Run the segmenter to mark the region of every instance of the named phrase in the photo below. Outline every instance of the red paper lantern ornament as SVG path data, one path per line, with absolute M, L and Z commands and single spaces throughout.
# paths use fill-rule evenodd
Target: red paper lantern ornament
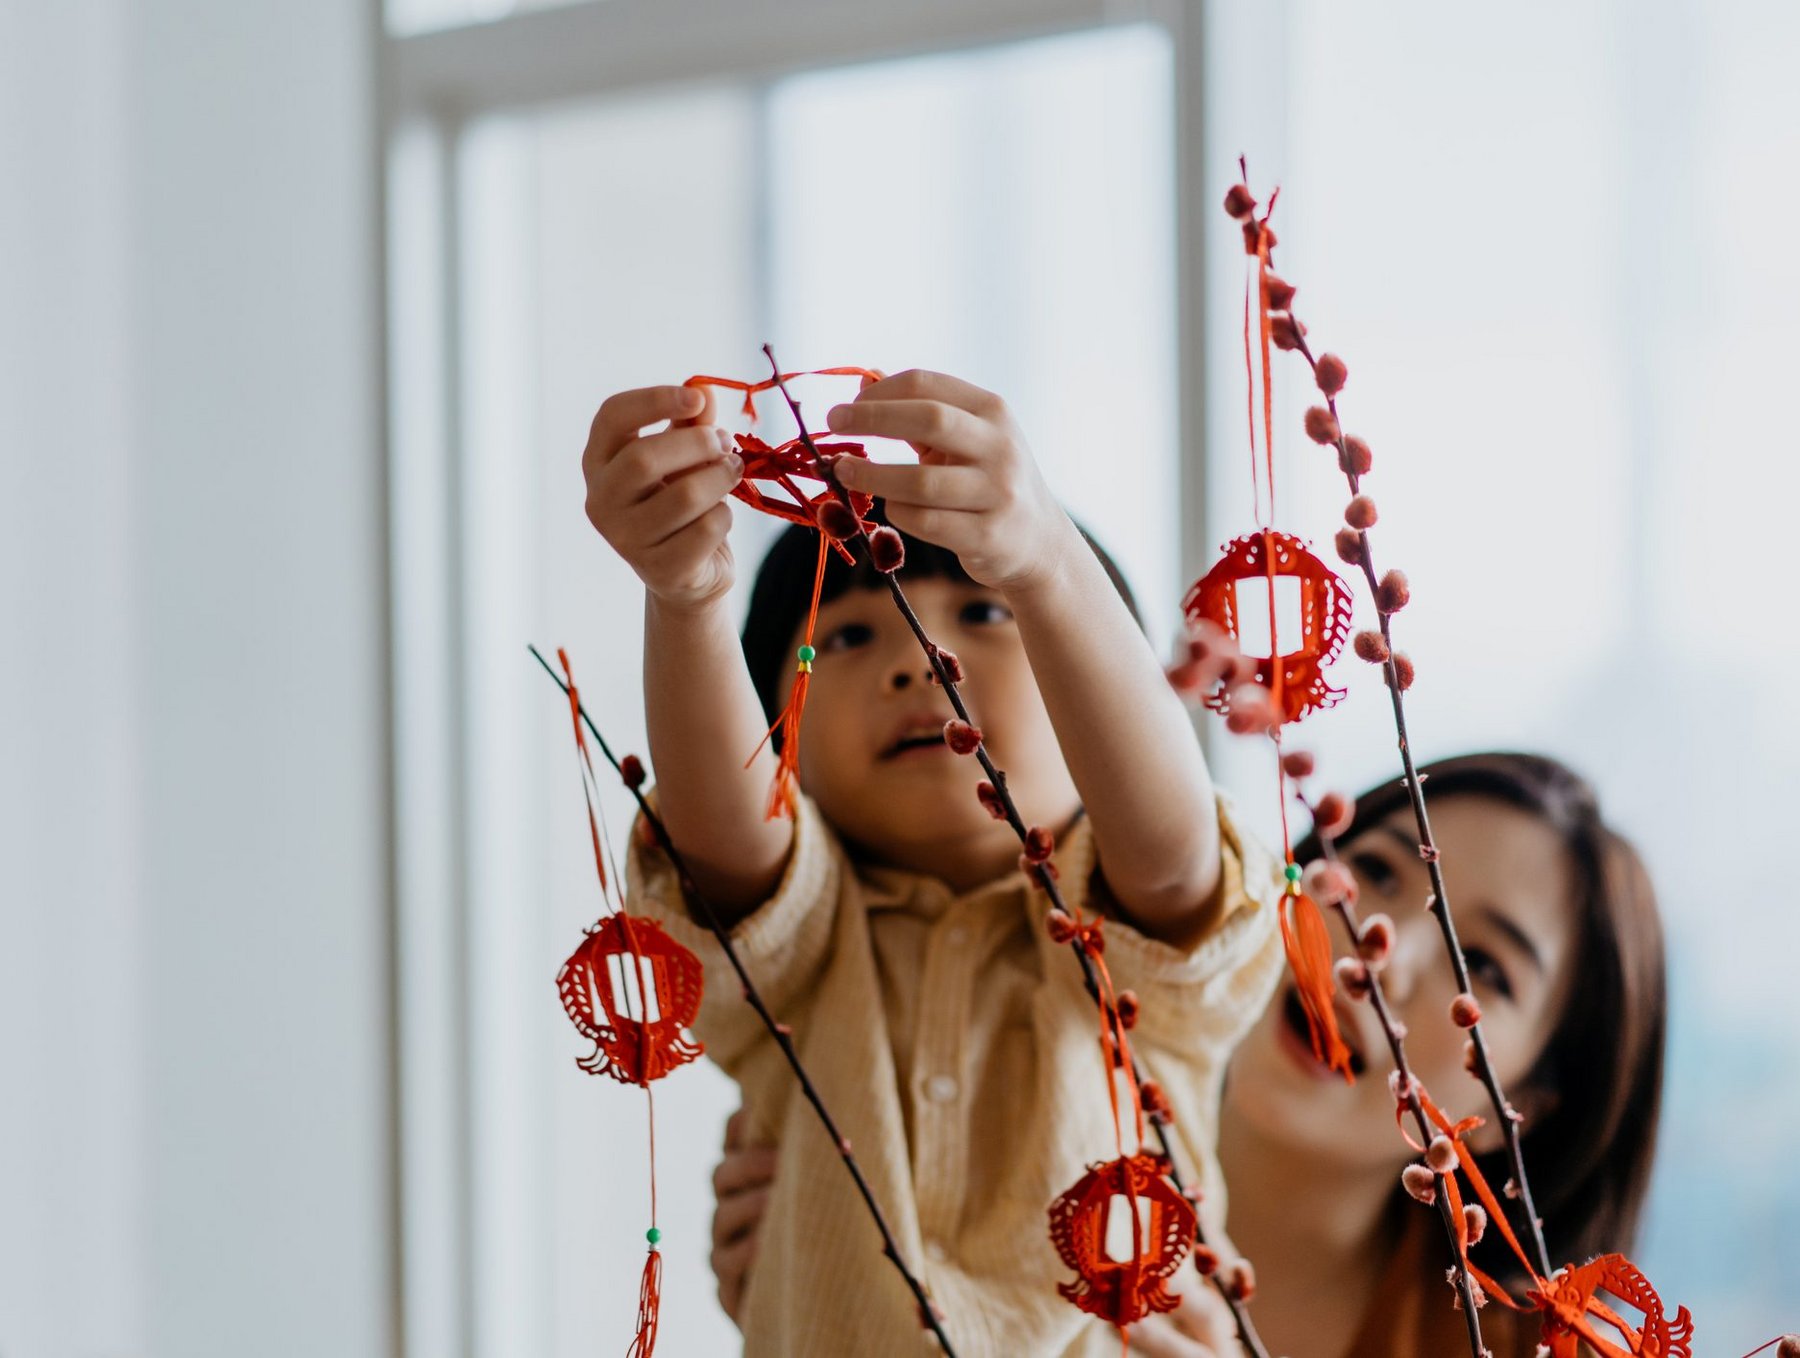
M 1182 1264 L 1193 1242 L 1196 1226 L 1195 1208 L 1167 1179 L 1161 1159 L 1142 1153 L 1095 1165 L 1049 1207 L 1051 1239 L 1064 1263 L 1078 1275 L 1075 1281 L 1057 1284 L 1059 1293 L 1082 1310 L 1122 1328 L 1149 1314 L 1173 1310 L 1180 1301 L 1165 1285 Z M 1116 1203 L 1131 1213 L 1131 1256 L 1116 1261 L 1107 1250 L 1108 1221 Z M 1147 1221 L 1140 1221 L 1136 1209 L 1139 1202 L 1147 1206 Z
M 1639 1269 L 1621 1254 L 1607 1254 L 1559 1273 L 1540 1288 L 1528 1289 L 1526 1298 L 1543 1313 L 1541 1339 L 1551 1358 L 1577 1358 L 1585 1346 L 1605 1356 L 1628 1354 L 1645 1358 L 1691 1358 L 1694 1324 L 1685 1305 L 1670 1322 L 1661 1299 Z M 1642 1313 L 1643 1325 L 1634 1327 L 1597 1296 L 1602 1291 Z M 1622 1349 L 1597 1333 L 1592 1320 L 1598 1320 L 1616 1330 L 1629 1347 Z
M 643 1086 L 702 1055 L 703 1047 L 685 1032 L 697 1017 L 703 988 L 703 968 L 696 955 L 670 937 L 655 920 L 615 913 L 594 924 L 558 974 L 557 985 L 564 1009 L 579 1032 L 595 1044 L 594 1052 L 576 1060 L 581 1069 L 595 1075 L 606 1074 L 623 1083 Z M 616 984 L 619 977 L 636 980 L 635 1000 L 631 987 Z M 653 1018 L 646 1012 L 653 995 L 657 1012 Z
M 1296 722 L 1311 712 L 1331 707 L 1343 697 L 1343 690 L 1329 686 L 1322 671 L 1339 656 L 1350 631 L 1352 596 L 1347 586 L 1299 538 L 1265 527 L 1235 539 L 1224 548 L 1224 555 L 1184 598 L 1183 611 L 1191 625 L 1203 620 L 1219 626 L 1241 642 L 1243 621 L 1239 614 L 1237 585 L 1245 580 L 1261 580 L 1268 585 L 1270 608 L 1270 654 L 1254 656 L 1256 682 L 1270 689 L 1283 722 Z M 1298 648 L 1282 654 L 1275 639 L 1275 580 L 1289 577 L 1299 582 L 1301 635 Z M 1227 693 L 1223 684 L 1205 700 L 1214 711 L 1224 711 Z

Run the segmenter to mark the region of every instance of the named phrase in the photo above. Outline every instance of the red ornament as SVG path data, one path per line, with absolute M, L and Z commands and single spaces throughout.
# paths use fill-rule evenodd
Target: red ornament
M 1123 1328 L 1149 1313 L 1172 1311 L 1180 1302 L 1164 1285 L 1182 1265 L 1193 1242 L 1196 1225 L 1194 1206 L 1164 1178 L 1164 1163 L 1156 1156 L 1139 1154 L 1092 1166 L 1074 1186 L 1056 1199 L 1049 1209 L 1050 1237 L 1064 1263 L 1078 1274 L 1076 1281 L 1058 1284 L 1058 1293 L 1081 1309 Z M 1132 1255 L 1124 1261 L 1114 1260 L 1106 1250 L 1108 1214 L 1118 1196 L 1123 1196 L 1132 1215 Z M 1138 1222 L 1137 1202 L 1148 1204 L 1148 1226 Z
M 608 1074 L 621 1082 L 643 1086 L 698 1057 L 704 1048 L 684 1033 L 696 1018 L 703 990 L 703 969 L 698 957 L 666 933 L 658 922 L 640 917 L 616 914 L 605 917 L 591 929 L 557 975 L 557 988 L 564 1007 L 578 1031 L 595 1043 L 595 1051 L 576 1063 L 591 1075 Z M 651 981 L 658 1015 L 646 1021 L 637 1003 L 622 1003 L 614 988 L 615 960 L 631 975 L 640 978 L 637 994 L 644 994 L 643 977 Z
M 1285 722 L 1297 721 L 1309 713 L 1335 705 L 1344 693 L 1327 685 L 1322 671 L 1341 651 L 1350 629 L 1352 597 L 1344 582 L 1297 538 L 1266 528 L 1229 542 L 1220 561 L 1190 590 L 1182 605 L 1190 626 L 1206 620 L 1242 640 L 1236 588 L 1241 580 L 1266 580 L 1273 596 L 1273 580 L 1285 577 L 1299 580 L 1302 634 L 1299 648 L 1286 654 L 1254 657 L 1256 682 L 1270 689 Z M 1207 697 L 1207 705 L 1217 712 L 1226 709 L 1224 689 Z

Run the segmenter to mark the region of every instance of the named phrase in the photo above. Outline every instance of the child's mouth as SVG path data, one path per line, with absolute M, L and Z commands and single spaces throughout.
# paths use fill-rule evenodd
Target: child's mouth
M 882 749 L 880 757 L 884 761 L 903 758 L 923 757 L 922 752 L 947 750 L 944 726 L 946 718 L 933 714 L 917 714 L 910 717 L 899 726 L 890 742 Z

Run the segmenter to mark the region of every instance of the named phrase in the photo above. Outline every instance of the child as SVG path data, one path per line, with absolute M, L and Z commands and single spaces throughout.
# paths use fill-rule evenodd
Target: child
M 742 649 L 728 619 L 730 492 L 742 470 L 699 391 L 667 386 L 622 393 L 601 406 L 584 456 L 589 518 L 646 584 L 645 695 L 659 809 L 699 888 L 728 913 L 742 955 L 850 1140 L 909 1263 L 925 1282 L 961 1358 L 1116 1352 L 1116 1335 L 1056 1295 L 1065 1271 L 1048 1239 L 1046 1208 L 1092 1164 L 1117 1154 L 1093 1005 L 1075 960 L 1044 931 L 1045 901 L 1020 870 L 1017 838 L 977 802 L 978 767 L 942 742 L 950 707 L 877 575 L 833 562 L 814 634 L 817 653 L 801 741 L 796 818 L 764 820 L 775 756 L 766 748 L 744 766 L 790 686 L 806 594 L 759 581 Z M 1133 1044 L 1174 1105 L 1176 1150 L 1186 1172 L 1217 1190 L 1213 1145 L 1221 1068 L 1279 977 L 1279 865 L 1240 836 L 1218 804 L 1188 719 L 1106 569 L 1050 494 L 1007 410 L 996 396 L 942 374 L 907 372 L 876 382 L 827 416 L 834 436 L 905 439 L 920 454 L 917 466 L 839 461 L 845 487 L 882 498 L 888 521 L 910 537 L 906 592 L 930 636 L 961 658 L 971 710 L 1027 821 L 1054 831 L 1061 884 L 1071 906 L 1107 914 L 1105 959 L 1115 984 L 1143 1001 Z M 781 1163 L 743 1316 L 746 1355 L 918 1355 L 925 1347 L 915 1307 L 781 1055 L 741 996 L 712 939 L 690 919 L 666 859 L 637 845 L 628 871 L 631 908 L 657 916 L 706 960 L 709 988 L 696 1030 L 761 1120 L 754 1139 L 778 1142 Z

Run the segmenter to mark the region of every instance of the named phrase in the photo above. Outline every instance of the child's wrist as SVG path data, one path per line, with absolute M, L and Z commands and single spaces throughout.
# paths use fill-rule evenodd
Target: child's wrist
M 1067 587 L 1072 569 L 1087 549 L 1079 531 L 1066 514 L 1059 512 L 1055 523 L 1046 530 L 1044 546 L 1032 568 L 1021 576 L 1002 585 L 1001 591 L 1012 603 L 1029 605 L 1033 600 L 1057 593 Z

